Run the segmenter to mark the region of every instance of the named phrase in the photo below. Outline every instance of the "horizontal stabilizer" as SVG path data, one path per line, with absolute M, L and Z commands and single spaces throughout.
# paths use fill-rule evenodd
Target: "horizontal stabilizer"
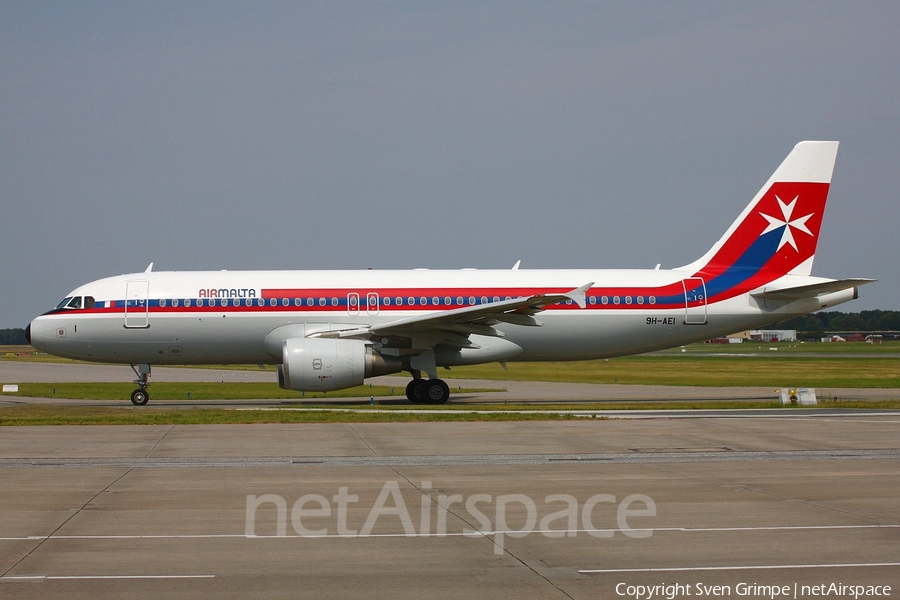
M 876 281 L 872 279 L 860 278 L 850 278 L 852 279 L 834 280 L 814 284 L 782 288 L 767 288 L 750 294 L 754 297 L 763 300 L 783 301 L 788 302 L 808 298 L 813 298 L 822 295 L 856 287 Z

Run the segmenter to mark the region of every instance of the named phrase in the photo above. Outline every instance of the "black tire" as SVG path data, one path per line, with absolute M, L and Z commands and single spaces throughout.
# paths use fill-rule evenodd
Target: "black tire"
M 141 406 L 146 405 L 149 400 L 149 395 L 147 391 L 139 388 L 133 391 L 131 395 L 131 401 L 134 405 Z
M 425 402 L 429 404 L 442 404 L 447 402 L 450 396 L 449 387 L 443 380 L 437 379 L 427 381 L 427 386 L 425 392 Z
M 427 381 L 422 379 L 414 379 L 406 386 L 406 395 L 409 401 L 414 404 L 425 404 L 427 399 L 426 390 Z

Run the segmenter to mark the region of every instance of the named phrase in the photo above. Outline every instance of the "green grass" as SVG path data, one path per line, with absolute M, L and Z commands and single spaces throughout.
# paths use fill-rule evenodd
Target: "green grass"
M 597 418 L 603 419 L 602 410 L 667 409 L 774 408 L 793 409 L 774 402 L 694 402 L 623 403 L 596 405 L 513 405 L 468 406 L 414 407 L 417 413 L 401 412 L 406 406 L 368 408 L 364 410 L 351 409 L 337 410 L 333 407 L 324 407 L 320 410 L 237 410 L 210 408 L 157 408 L 27 405 L 0 408 L 0 426 L 90 425 L 178 425 L 304 423 L 451 422 L 506 421 L 547 421 L 570 420 L 583 418 L 552 411 L 575 410 L 597 414 Z M 900 409 L 900 400 L 863 402 L 859 401 L 839 401 L 825 401 L 820 407 L 832 408 Z M 530 412 L 539 410 L 550 411 L 538 413 Z
M 170 424 L 251 424 L 274 423 L 355 423 L 487 421 L 554 420 L 572 419 L 576 417 L 560 414 L 460 412 L 448 413 L 400 413 L 388 410 L 373 412 L 325 410 L 241 410 L 195 408 L 177 409 L 161 409 L 65 406 L 28 405 L 0 409 L 0 426 L 87 425 L 147 425 Z
M 654 352 L 649 355 L 674 354 L 682 354 L 682 348 L 688 353 L 697 354 L 746 354 L 750 353 L 761 354 L 795 354 L 820 355 L 848 355 L 861 356 L 884 355 L 900 355 L 900 341 L 891 341 L 878 344 L 872 344 L 860 342 L 823 343 L 817 342 L 746 342 L 739 344 L 718 344 L 700 343 Z
M 280 389 L 273 379 L 272 383 L 155 383 L 150 387 L 151 407 L 133 409 L 127 401 L 134 387 L 132 383 L 92 383 L 20 384 L 18 394 L 3 394 L 7 397 L 23 396 L 117 401 L 120 406 L 53 406 L 29 405 L 0 408 L 0 425 L 161 424 L 381 422 L 532 420 L 554 420 L 574 417 L 550 413 L 534 414 L 524 410 L 586 410 L 766 408 L 781 406 L 771 402 L 711 401 L 610 403 L 566 405 L 550 404 L 416 406 L 420 413 L 404 413 L 397 410 L 410 408 L 407 404 L 379 405 L 377 398 L 404 395 L 404 388 L 366 385 L 324 394 L 306 394 Z M 443 377 L 500 380 L 707 386 L 792 387 L 813 387 L 840 396 L 839 388 L 900 388 L 900 343 L 870 344 L 802 344 L 778 343 L 770 344 L 712 345 L 698 344 L 647 355 L 595 361 L 560 363 L 510 363 L 508 372 L 496 364 L 459 368 L 441 372 Z M 286 400 L 308 407 L 315 401 L 357 397 L 362 404 L 374 395 L 377 412 L 341 411 L 323 404 L 324 410 L 252 410 L 152 407 L 155 400 L 190 400 L 207 401 L 244 399 Z M 883 409 L 900 408 L 900 399 L 864 402 L 825 401 L 823 407 Z M 14 354 L 27 349 L 17 348 L 8 357 L 0 347 L 0 360 L 73 362 L 44 356 L 19 357 Z M 489 409 L 518 411 L 507 413 L 484 413 Z M 463 389 L 462 393 L 492 390 L 484 389 Z M 238 366 L 255 370 L 257 366 Z
M 508 363 L 508 372 L 497 365 L 484 365 L 452 369 L 448 375 L 457 378 L 499 380 L 569 382 L 608 384 L 630 384 L 723 387 L 731 386 L 754 387 L 875 388 L 900 388 L 900 357 L 867 356 L 863 357 L 813 357 L 784 355 L 774 356 L 713 356 L 706 354 L 683 353 L 675 355 L 649 355 L 594 361 L 559 363 Z
M 881 344 L 849 343 L 780 343 L 696 344 L 646 355 L 583 362 L 509 363 L 508 373 L 495 363 L 470 367 L 456 367 L 451 371 L 442 371 L 443 377 L 469 379 L 669 385 L 682 386 L 727 386 L 776 387 L 797 386 L 823 388 L 900 388 L 900 341 Z M 216 386 L 212 396 L 204 396 L 200 384 L 189 384 L 197 390 L 189 390 L 175 386 L 168 391 L 165 384 L 155 384 L 150 388 L 152 398 L 169 399 L 184 398 L 187 391 L 192 391 L 192 398 L 250 398 L 267 397 L 273 399 L 295 398 L 297 394 L 276 388 L 274 382 L 268 389 L 258 388 L 262 396 L 248 395 L 250 391 L 223 392 Z M 41 355 L 28 357 L 6 356 L 3 350 L 23 351 L 21 347 L 5 347 L 0 349 L 2 360 L 74 362 Z M 349 391 L 329 393 L 329 397 L 384 395 L 384 392 L 370 393 L 365 388 L 355 388 Z M 228 365 L 223 368 L 258 370 L 255 365 Z M 111 397 L 128 397 L 128 389 Z M 404 390 L 396 390 L 397 395 L 402 395 Z M 89 396 L 66 396 L 80 398 Z

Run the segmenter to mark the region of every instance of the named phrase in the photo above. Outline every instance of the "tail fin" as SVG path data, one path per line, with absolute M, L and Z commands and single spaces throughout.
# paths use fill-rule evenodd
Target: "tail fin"
M 835 141 L 805 141 L 798 143 L 719 241 L 700 259 L 679 269 L 703 278 L 707 283 L 708 299 L 725 292 L 740 293 L 757 288 L 784 275 L 810 275 L 813 263 L 819 232 L 839 143 Z

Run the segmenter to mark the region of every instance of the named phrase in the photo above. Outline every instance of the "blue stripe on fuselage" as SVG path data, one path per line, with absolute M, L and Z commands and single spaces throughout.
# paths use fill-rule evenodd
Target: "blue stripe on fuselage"
M 761 236 L 725 271 L 707 283 L 707 295 L 711 298 L 727 291 L 743 283 L 759 272 L 771 259 L 777 251 L 782 237 L 784 227 L 780 227 Z

